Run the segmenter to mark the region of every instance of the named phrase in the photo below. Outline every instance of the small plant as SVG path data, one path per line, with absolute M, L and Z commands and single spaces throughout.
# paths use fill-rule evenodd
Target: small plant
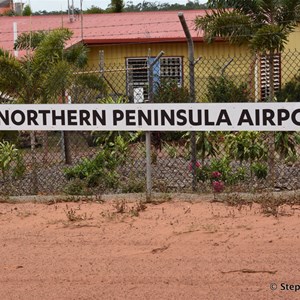
M 143 211 L 147 208 L 146 204 L 142 201 L 141 200 L 137 202 L 136 202 L 134 206 L 129 210 L 129 213 L 133 216 L 137 217 L 141 211 Z
M 281 90 L 276 93 L 276 97 L 278 102 L 299 102 L 300 100 L 300 75 L 298 74 L 290 81 L 285 84 Z
M 169 143 L 165 142 L 164 143 L 164 148 L 170 158 L 177 158 L 179 156 L 178 153 L 177 147 Z
M 281 159 L 290 159 L 288 158 L 293 157 L 297 156 L 297 148 L 300 144 L 300 136 L 298 132 L 276 132 L 275 135 L 275 148 Z
M 20 152 L 16 147 L 15 145 L 7 141 L 2 141 L 4 142 L 0 142 L 0 168 L 2 173 L 3 179 L 6 179 L 9 174 L 9 171 L 12 170 L 12 174 L 11 174 L 14 178 L 19 177 L 23 175 L 25 171 L 25 167 L 23 159 Z
M 128 181 L 123 184 L 122 185 L 122 192 L 127 193 L 140 193 L 145 191 L 145 181 L 139 178 L 136 178 L 131 175 Z
M 212 183 L 214 191 L 220 191 L 224 190 L 226 184 L 232 185 L 236 183 L 245 179 L 245 168 L 241 167 L 236 169 L 233 169 L 230 164 L 230 161 L 228 157 L 225 157 L 221 159 L 212 159 L 209 165 L 208 164 L 204 165 L 199 164 L 196 169 L 197 180 L 203 182 L 209 181 Z
M 114 147 L 110 144 L 103 148 L 93 159 L 85 158 L 78 164 L 73 167 L 67 168 L 64 171 L 65 177 L 69 180 L 75 179 L 79 179 L 85 181 L 87 187 L 94 187 L 98 186 L 107 187 L 115 187 L 118 183 L 119 177 L 117 171 L 118 166 L 125 161 L 126 153 L 127 149 L 123 143 L 123 139 L 121 145 L 120 139 L 116 137 L 116 141 Z
M 250 94 L 246 84 L 244 83 L 237 84 L 225 75 L 219 76 L 210 76 L 208 82 L 208 91 L 206 95 L 208 102 L 217 102 L 221 103 L 228 102 L 250 102 Z
M 178 85 L 178 84 L 177 80 L 171 79 L 162 79 L 160 83 L 157 85 L 156 90 L 154 96 L 154 102 L 157 103 L 182 103 L 189 102 L 189 93 L 187 88 Z
M 251 170 L 258 179 L 266 179 L 268 172 L 268 166 L 265 164 L 258 162 L 254 162 L 256 163 L 252 163 L 251 168 Z
M 122 214 L 126 212 L 126 202 L 124 199 L 120 201 L 116 201 L 113 205 L 113 206 L 116 211 L 116 213 L 118 213 Z
M 223 181 L 221 180 L 213 180 L 212 183 L 213 190 L 215 193 L 219 193 L 223 192 L 223 191 L 225 187 L 225 185 Z
M 257 159 L 265 159 L 267 156 L 268 149 L 262 136 L 260 132 L 252 131 L 244 131 L 246 132 L 241 131 L 241 132 L 232 133 L 225 135 L 225 148 L 227 152 L 229 157 L 239 160 L 242 164 L 243 161 L 253 161 Z
M 64 189 L 64 192 L 69 195 L 85 195 L 89 194 L 88 189 L 84 180 L 78 179 L 80 178 L 77 178 L 73 179 L 68 183 Z
M 82 214 L 78 214 L 76 209 L 70 208 L 69 210 L 68 206 L 66 206 L 66 210 L 64 210 L 67 217 L 70 222 L 76 222 L 84 220 L 87 220 L 88 218 L 86 213 Z

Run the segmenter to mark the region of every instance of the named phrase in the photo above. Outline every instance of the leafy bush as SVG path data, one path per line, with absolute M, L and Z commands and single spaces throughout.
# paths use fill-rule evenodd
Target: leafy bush
M 278 102 L 300 102 L 300 75 L 296 75 L 291 81 L 287 82 L 281 90 L 276 93 L 276 97 Z
M 268 172 L 268 166 L 265 164 L 258 162 L 254 162 L 251 166 L 251 170 L 258 179 L 266 179 Z
M 117 137 L 118 139 L 118 137 L 124 141 L 128 142 L 126 143 L 131 143 L 135 141 L 140 137 L 142 133 L 140 132 L 135 132 L 135 133 L 127 131 L 94 131 L 96 132 L 92 132 L 92 138 L 95 145 L 100 145 L 104 146 L 109 144 L 111 145 L 115 143 Z M 123 104 L 128 103 L 128 101 L 127 97 L 121 96 L 116 98 L 111 97 L 107 97 L 99 100 L 100 105 L 101 104 Z
M 23 175 L 25 171 L 25 166 L 21 152 L 17 149 L 15 145 L 7 141 L 2 141 L 4 142 L 0 142 L 0 167 L 2 174 L 3 178 L 6 179 L 10 172 L 11 170 L 11 176 L 12 174 L 13 178 L 19 177 Z
M 267 155 L 268 149 L 265 144 L 263 137 L 260 132 L 250 131 L 244 132 L 239 132 L 227 134 L 225 137 L 225 148 L 229 157 L 239 160 L 241 162 L 250 160 L 251 161 L 258 159 L 265 159 Z
M 110 143 L 103 148 L 96 156 L 97 157 L 91 159 L 85 158 L 78 164 L 76 166 L 64 169 L 64 173 L 65 177 L 69 180 L 76 179 L 82 180 L 86 182 L 87 187 L 103 186 L 104 187 L 114 187 L 117 185 L 119 177 L 117 171 L 117 167 L 125 161 L 127 153 L 128 148 L 128 144 L 121 136 L 115 137 L 114 143 Z
M 162 79 L 160 83 L 157 85 L 156 90 L 154 94 L 154 102 L 157 103 L 184 103 L 189 102 L 189 94 L 188 89 L 184 87 L 178 86 L 178 82 L 176 80 L 168 79 Z
M 245 83 L 236 84 L 225 75 L 221 76 L 217 77 L 210 76 L 208 82 L 208 91 L 206 95 L 208 102 L 216 103 L 239 102 L 250 102 L 250 94 Z
M 281 159 L 288 159 L 292 157 L 297 157 L 297 148 L 300 144 L 300 134 L 297 132 L 276 132 L 275 135 L 275 148 L 277 152 L 280 155 Z
M 230 164 L 230 159 L 227 157 L 219 159 L 212 159 L 210 163 L 202 166 L 200 163 L 196 165 L 196 172 L 197 180 L 200 181 L 205 182 L 209 181 L 213 184 L 214 189 L 220 189 L 225 187 L 224 184 L 226 183 L 229 185 L 236 184 L 236 183 L 245 179 L 245 168 L 240 167 L 234 170 Z M 214 184 L 212 183 L 217 181 L 222 183 L 220 184 Z

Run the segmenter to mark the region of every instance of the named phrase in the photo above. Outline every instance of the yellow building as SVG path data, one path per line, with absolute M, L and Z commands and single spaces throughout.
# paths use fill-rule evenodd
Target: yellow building
M 186 38 L 179 19 L 177 11 L 160 11 L 158 12 L 136 12 L 130 13 L 77 15 L 71 16 L 63 15 L 21 17 L 0 17 L 0 47 L 10 51 L 15 55 L 21 56 L 25 53 L 13 51 L 14 39 L 19 33 L 40 30 L 50 30 L 55 28 L 64 27 L 71 29 L 74 34 L 67 47 L 82 41 L 89 49 L 89 67 L 104 74 L 112 92 L 122 95 L 129 95 L 135 101 L 143 101 L 148 99 L 148 85 L 149 79 L 148 64 L 163 50 L 163 55 L 154 67 L 154 83 L 159 83 L 162 78 L 172 79 L 182 86 L 189 88 L 188 49 Z M 268 61 L 251 53 L 247 46 L 231 45 L 220 39 L 212 44 L 205 43 L 203 39 L 203 33 L 195 30 L 194 21 L 197 16 L 205 15 L 205 10 L 184 11 L 184 16 L 190 31 L 194 43 L 195 55 L 195 60 L 199 60 L 195 67 L 195 73 L 196 97 L 197 101 L 205 101 L 208 78 L 225 74 L 238 83 L 242 81 L 248 85 L 255 100 L 264 99 L 268 94 L 269 85 L 268 80 L 269 76 Z M 274 79 L 276 90 L 295 75 L 300 67 L 297 58 L 300 51 L 300 36 L 299 27 L 295 32 L 291 34 L 286 49 L 288 54 L 279 55 L 275 61 L 275 70 Z M 286 60 L 286 55 L 290 55 Z

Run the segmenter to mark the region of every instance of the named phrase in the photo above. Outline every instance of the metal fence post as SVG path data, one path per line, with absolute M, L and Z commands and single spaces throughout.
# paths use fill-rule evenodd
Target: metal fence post
M 146 201 L 149 202 L 151 201 L 152 185 L 152 176 L 151 155 L 151 133 L 152 132 L 148 131 L 145 133 L 146 137 Z M 149 83 L 148 102 L 151 103 L 153 102 L 153 95 L 154 97 L 153 89 L 154 85 L 153 84 L 153 68 L 154 66 L 158 61 L 164 53 L 162 50 L 151 63 L 149 57 L 148 60 L 149 81 Z
M 195 65 L 194 52 L 194 44 L 188 27 L 186 21 L 182 12 L 179 12 L 178 15 L 187 40 L 188 46 L 189 71 L 189 86 L 190 98 L 190 102 L 193 103 L 195 102 L 195 76 L 194 69 Z M 190 134 L 191 146 L 191 160 L 193 179 L 192 183 L 192 187 L 193 191 L 195 191 L 197 186 L 196 167 L 197 160 L 196 155 L 196 135 L 194 131 L 193 130 Z

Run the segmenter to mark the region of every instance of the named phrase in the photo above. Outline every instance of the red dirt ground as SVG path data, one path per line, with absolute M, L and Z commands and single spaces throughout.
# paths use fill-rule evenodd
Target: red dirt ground
M 51 299 L 204 299 L 264 299 L 300 299 L 300 292 L 282 290 L 281 284 L 290 284 L 289 289 L 296 289 L 300 282 L 300 241 L 299 237 L 300 213 L 299 208 L 282 207 L 279 218 L 263 216 L 259 205 L 248 206 L 241 209 L 227 206 L 221 203 L 172 201 L 156 205 L 148 204 L 146 209 L 137 216 L 136 209 L 129 212 L 134 203 L 126 203 L 125 213 L 116 213 L 116 203 L 110 201 L 106 203 L 63 203 L 51 205 L 30 203 L 16 204 L 0 204 L 0 299 L 46 300 Z M 277 284 L 277 290 L 272 291 L 270 287 L 272 283 Z

